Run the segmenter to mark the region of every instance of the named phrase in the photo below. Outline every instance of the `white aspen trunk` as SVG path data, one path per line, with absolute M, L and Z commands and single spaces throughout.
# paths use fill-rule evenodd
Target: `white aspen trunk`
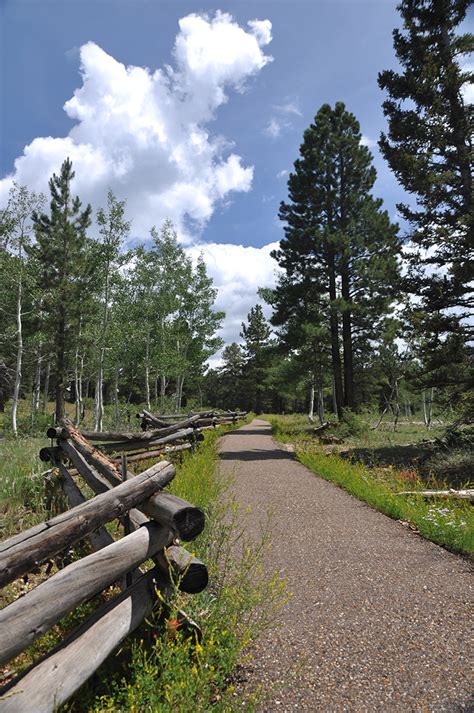
M 42 414 L 45 415 L 46 413 L 48 398 L 49 386 L 51 367 L 51 354 L 49 354 L 48 357 L 46 369 L 44 386 L 43 395 L 42 410 Z
M 158 385 L 159 377 L 158 372 L 156 372 L 154 382 L 154 404 L 157 409 L 158 406 Z
M 308 414 L 308 418 L 310 422 L 313 422 L 314 408 L 314 401 L 315 393 L 314 382 L 312 379 L 310 386 L 309 407 Z
M 162 376 L 161 374 L 160 385 L 160 410 L 163 414 L 164 408 L 165 400 L 167 384 L 166 376 L 163 374 Z
M 96 379 L 95 398 L 94 408 L 95 412 L 95 431 L 103 431 L 103 425 L 104 408 L 103 401 L 103 380 L 105 355 L 106 335 L 108 323 L 108 308 L 110 280 L 110 262 L 107 258 L 106 267 L 106 276 L 104 300 L 104 309 L 102 323 L 102 333 L 101 337 L 102 343 L 99 354 L 99 362 L 97 375 Z
M 77 396 L 79 408 L 79 423 L 84 419 L 85 409 L 83 398 L 83 381 L 84 359 L 84 355 L 81 355 L 80 359 L 80 363 L 78 379 L 77 390 Z
M 400 411 L 399 398 L 398 379 L 395 384 L 394 390 L 394 395 L 395 401 L 393 410 L 394 416 L 393 430 L 395 431 L 396 429 L 399 418 Z
M 433 410 L 433 404 L 435 388 L 433 386 L 430 390 L 429 396 L 428 409 L 428 429 L 431 429 L 432 424 Z
M 77 346 L 75 356 L 74 376 L 75 392 L 75 427 L 79 426 L 81 418 L 81 404 L 79 390 L 79 383 L 80 379 L 79 370 L 79 359 L 78 348 Z
M 99 363 L 96 380 L 94 409 L 95 417 L 94 431 L 102 431 L 104 410 L 103 403 L 103 376 L 104 364 L 105 348 L 101 346 L 99 357 Z
M 324 405 L 323 388 L 321 384 L 318 388 L 318 411 L 319 419 L 322 426 L 325 422 L 325 414 Z
M 32 411 L 33 419 L 35 419 L 38 413 L 39 407 L 41 384 L 41 369 L 43 357 L 41 353 L 41 343 L 37 350 L 37 360 L 34 386 L 32 394 Z
M 145 385 L 146 397 L 147 409 L 149 410 L 151 409 L 150 396 L 150 377 L 149 370 L 150 372 L 149 361 L 150 334 L 148 332 L 146 343 L 145 366 Z
M 424 388 L 421 393 L 422 397 L 423 414 L 424 418 L 424 422 L 425 426 L 429 429 L 430 427 L 430 423 L 429 410 L 428 405 L 426 401 L 426 396 Z
M 177 377 L 176 390 L 176 408 L 178 412 L 181 407 L 183 389 L 184 379 L 184 375 L 182 375 Z
M 115 419 L 115 428 L 119 429 L 120 423 L 120 417 L 119 394 L 119 368 L 117 365 L 115 369 L 114 392 Z
M 22 335 L 22 285 L 21 274 L 20 276 L 18 285 L 17 304 L 16 316 L 17 324 L 17 354 L 14 387 L 12 405 L 12 413 L 11 417 L 12 423 L 12 429 L 15 436 L 17 436 L 17 413 L 22 373 L 23 340 Z

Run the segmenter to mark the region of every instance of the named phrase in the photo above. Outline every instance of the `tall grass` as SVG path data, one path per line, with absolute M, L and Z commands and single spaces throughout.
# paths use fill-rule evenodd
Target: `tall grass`
M 22 438 L 0 442 L 0 540 L 44 519 L 45 513 L 45 482 L 41 474 L 45 469 L 45 464 L 41 462 L 38 455 L 40 448 L 48 442 L 44 439 Z

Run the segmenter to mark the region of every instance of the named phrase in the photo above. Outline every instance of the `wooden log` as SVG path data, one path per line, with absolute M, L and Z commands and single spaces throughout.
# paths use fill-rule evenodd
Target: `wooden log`
M 173 533 L 165 527 L 151 522 L 105 548 L 91 554 L 69 565 L 5 608 L 0 613 L 0 664 L 5 663 L 30 645 L 64 616 L 107 587 L 148 559 L 155 555 L 172 541 Z
M 185 443 L 174 446 L 170 446 L 166 447 L 156 450 L 141 452 L 127 456 L 128 463 L 141 461 L 159 457 L 159 456 L 164 454 L 167 455 L 171 453 L 192 449 L 192 443 Z M 115 462 L 119 462 L 120 458 L 114 458 L 113 461 Z
M 474 489 L 464 489 L 460 490 L 451 489 L 447 490 L 435 490 L 413 491 L 406 491 L 395 493 L 398 495 L 415 495 L 427 498 L 433 497 L 450 498 L 448 497 L 463 499 L 474 500 Z
M 136 414 L 136 417 L 141 419 L 143 424 L 143 421 L 147 421 L 152 424 L 158 426 L 156 427 L 160 427 L 169 426 L 168 422 L 161 418 L 157 417 L 147 410 L 143 410 L 143 411 Z
M 202 510 L 193 505 L 170 493 L 166 492 L 160 492 L 159 495 L 140 504 L 138 509 L 153 519 L 166 526 L 174 530 L 179 538 L 185 541 L 189 541 L 194 539 L 203 531 L 205 524 L 205 516 Z
M 71 507 L 71 509 L 87 501 L 86 499 L 64 465 L 60 462 L 59 467 L 62 486 Z M 112 544 L 114 540 L 105 527 L 102 526 L 89 534 L 87 538 L 93 550 L 97 551 Z
M 109 443 L 104 443 L 100 445 L 100 450 L 106 453 L 129 451 L 136 451 L 151 448 L 168 443 L 172 443 L 185 438 L 189 438 L 194 432 L 194 428 L 189 428 L 181 429 L 166 436 L 149 440 L 126 441 Z
M 39 453 L 39 457 L 42 462 L 49 462 L 56 463 L 60 460 L 61 456 L 61 450 L 59 446 L 47 447 L 41 448 Z
M 0 544 L 0 586 L 3 586 L 29 571 L 40 563 L 75 543 L 109 521 L 121 516 L 132 507 L 144 501 L 168 482 L 170 470 L 174 472 L 173 466 L 165 461 L 155 466 L 156 470 L 151 474 L 147 471 L 116 487 L 91 499 L 76 507 L 1 543 Z M 176 518 L 186 526 L 189 517 L 191 529 L 196 527 L 195 520 L 205 515 L 197 508 L 198 514 L 194 514 L 192 506 L 184 507 L 173 501 L 161 503 L 161 512 L 166 515 L 167 522 Z
M 91 616 L 69 637 L 38 663 L 10 683 L 0 691 L 0 710 L 4 713 L 52 713 L 68 700 L 130 633 L 134 631 L 152 612 L 156 599 L 156 586 L 166 599 L 171 590 L 162 573 L 156 568 L 143 576 L 128 589 L 102 606 Z
M 202 419 L 197 415 L 173 424 L 167 424 L 163 427 L 139 432 L 98 432 L 81 430 L 80 434 L 89 441 L 97 442 L 106 441 L 118 442 L 127 441 L 147 441 L 162 437 L 191 426 L 195 426 Z M 63 428 L 50 428 L 47 432 L 48 437 L 55 438 L 67 437 L 67 426 L 65 431 Z
M 186 541 L 194 539 L 203 531 L 205 523 L 205 517 L 202 510 L 179 498 L 168 493 L 161 492 L 158 496 L 153 496 L 139 505 L 137 508 L 153 519 L 174 530 L 180 538 Z M 101 459 L 96 461 L 99 467 L 104 469 L 103 473 L 107 472 L 112 486 L 116 483 L 114 473 L 110 468 L 106 469 L 104 458 L 109 464 L 114 465 L 105 456 Z M 146 471 L 138 476 L 130 475 L 131 481 L 161 467 L 161 463 L 167 463 L 163 461 L 154 465 Z M 74 448 L 68 450 L 76 467 L 80 462 Z M 91 477 L 90 485 L 94 491 L 96 486 L 95 481 Z M 95 457 L 93 453 L 90 457 L 93 461 Z M 61 441 L 63 445 L 69 441 Z M 175 470 L 169 479 L 174 476 Z M 89 448 L 94 449 L 88 444 Z
M 96 494 L 109 491 L 111 485 L 118 485 L 121 481 L 115 471 L 108 469 L 108 477 L 104 477 L 104 475 L 96 470 L 75 447 L 71 440 L 61 440 L 61 449 L 73 464 L 79 473 Z
M 206 588 L 209 579 L 207 567 L 199 560 L 182 547 L 173 545 L 165 550 L 157 554 L 154 560 L 158 565 L 172 580 L 176 581 L 180 590 L 189 593 L 198 593 Z

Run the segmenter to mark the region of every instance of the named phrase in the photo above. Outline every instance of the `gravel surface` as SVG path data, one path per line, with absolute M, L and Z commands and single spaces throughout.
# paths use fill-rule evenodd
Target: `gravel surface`
M 250 692 L 261 684 L 266 698 L 259 711 L 323 711 L 329 713 L 375 711 L 473 711 L 471 619 L 471 574 L 468 562 L 425 540 L 393 520 L 373 510 L 334 485 L 315 476 L 272 440 L 270 424 L 259 419 L 220 440 L 221 471 L 235 476 L 235 494 L 244 507 L 250 506 L 249 528 L 257 534 L 270 506 L 273 512 L 272 547 L 265 564 L 269 571 L 277 570 L 288 579 L 292 597 L 282 609 L 279 624 L 261 638 L 253 652 L 253 662 L 242 670 L 243 689 Z

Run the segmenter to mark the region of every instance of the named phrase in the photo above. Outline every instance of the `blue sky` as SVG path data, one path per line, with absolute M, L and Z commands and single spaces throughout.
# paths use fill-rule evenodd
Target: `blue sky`
M 5 203 L 12 178 L 37 190 L 47 190 L 47 179 L 69 153 L 76 170 L 76 191 L 95 208 L 103 204 L 108 186 L 128 204 L 134 239 L 145 239 L 150 226 L 170 216 L 192 255 L 202 251 L 219 291 L 218 306 L 228 312 L 224 336 L 227 341 L 238 338 L 240 323 L 256 300 L 256 287 L 272 283 L 275 266 L 268 253 L 283 234 L 277 216 L 280 201 L 286 199 L 286 176 L 297 156 L 303 133 L 322 103 L 342 100 L 356 116 L 373 154 L 378 176 L 375 190 L 395 220 L 395 205 L 404 195 L 382 159 L 375 143 L 385 125 L 381 107 L 384 96 L 377 86 L 377 72 L 396 66 L 390 33 L 400 23 L 395 0 L 260 0 L 211 3 L 145 0 L 0 0 L 1 43 L 0 58 L 0 205 Z

